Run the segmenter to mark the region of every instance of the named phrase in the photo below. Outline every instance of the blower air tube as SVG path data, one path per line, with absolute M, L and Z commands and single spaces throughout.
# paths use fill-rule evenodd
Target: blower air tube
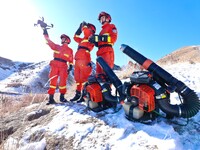
M 135 61 L 141 65 L 146 69 L 152 74 L 153 79 L 162 85 L 167 85 L 173 87 L 174 87 L 176 93 L 177 92 L 182 97 L 183 101 L 183 103 L 179 105 L 174 105 L 170 104 L 170 100 L 168 99 L 164 99 L 158 100 L 158 104 L 161 110 L 167 114 L 180 117 L 187 118 L 193 117 L 195 115 L 199 112 L 200 108 L 200 101 L 196 93 L 188 87 L 182 82 L 173 77 L 173 76 L 162 68 L 152 61 L 148 59 L 132 48 L 124 44 L 122 44 L 120 50 L 121 48 L 122 52 L 126 54 Z
M 103 58 L 99 56 L 100 57 L 96 57 L 98 58 L 96 59 L 100 66 L 101 66 L 108 77 L 113 85 L 114 85 L 118 93 L 119 93 L 119 97 L 115 97 L 110 94 L 107 93 L 109 92 L 103 92 L 103 95 L 107 97 L 107 100 L 112 101 L 121 101 L 125 99 L 125 95 L 124 95 L 122 90 L 123 90 L 122 82 L 119 79 L 116 75 L 108 65 Z M 105 86 L 104 84 L 103 86 Z
M 111 95 L 110 88 L 109 86 L 111 85 L 105 84 L 104 84 L 100 87 L 104 90 L 103 91 L 102 93 L 105 99 L 110 102 L 116 102 L 114 103 L 119 102 L 119 98 L 116 96 Z

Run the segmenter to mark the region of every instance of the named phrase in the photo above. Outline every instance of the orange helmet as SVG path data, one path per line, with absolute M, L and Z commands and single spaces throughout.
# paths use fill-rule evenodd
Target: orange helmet
M 65 38 L 67 43 L 70 44 L 71 42 L 71 41 L 70 37 L 64 34 L 63 34 L 59 37 L 62 38 L 60 39 Z
M 109 20 L 110 23 L 111 21 L 111 17 L 108 13 L 104 12 L 101 12 L 98 17 L 98 19 L 99 21 L 101 17 L 104 16 Z
M 88 22 L 87 27 L 90 28 L 93 32 L 94 34 L 96 32 L 96 28 L 93 24 L 89 23 Z

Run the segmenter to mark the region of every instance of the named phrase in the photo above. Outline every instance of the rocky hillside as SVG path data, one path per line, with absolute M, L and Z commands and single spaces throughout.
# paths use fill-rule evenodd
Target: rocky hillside
M 1 73 L 0 80 L 0 93 L 14 93 L 18 94 L 29 93 L 45 93 L 48 88 L 49 81 L 48 80 L 48 76 L 50 68 L 49 66 L 49 62 L 47 61 L 42 61 L 37 63 L 33 63 L 15 62 L 8 59 L 2 58 L 0 58 L 0 75 Z M 72 73 L 71 72 L 67 82 L 70 83 L 67 85 L 70 85 L 74 83 L 74 81 Z
M 46 93 L 47 90 L 49 85 L 48 75 L 50 70 L 49 63 L 48 61 L 43 61 L 35 63 L 15 62 L 11 60 L 1 57 L 0 58 L 0 93 L 20 94 L 29 93 Z M 75 83 L 74 78 L 74 68 L 70 73 L 67 83 L 68 87 Z M 92 67 L 93 69 L 92 74 L 95 74 L 96 64 L 92 62 Z M 121 70 L 121 67 L 115 64 L 113 70 Z
M 9 66 L 15 65 L 14 64 L 11 60 L 1 57 L 0 58 L 0 66 L 2 66 L 3 64 Z
M 126 119 L 123 108 L 118 111 L 113 111 L 113 109 L 108 109 L 98 113 L 92 111 L 86 107 L 87 103 L 67 103 L 63 104 L 59 103 L 55 105 L 45 105 L 47 100 L 45 95 L 35 95 L 25 95 L 25 97 L 17 96 L 11 96 L 16 101 L 13 105 L 5 101 L 9 102 L 11 98 L 4 95 L 0 96 L 0 102 L 2 99 L 2 107 L 0 107 L 0 149 L 5 150 L 95 150 L 114 150 L 123 149 L 130 150 L 134 149 L 155 150 L 183 150 L 187 149 L 196 150 L 200 148 L 199 138 L 200 132 L 199 128 L 200 124 L 200 113 L 190 119 L 179 118 L 169 119 L 160 117 L 156 119 L 154 123 L 150 125 L 140 123 L 136 121 L 131 121 Z M 200 77 L 198 73 L 200 70 L 200 64 L 182 64 L 178 65 L 167 66 L 167 71 L 172 74 L 178 79 L 182 80 L 186 84 L 197 92 L 198 96 L 200 96 L 200 86 L 199 81 Z M 180 102 L 178 94 L 170 95 L 173 104 Z M 72 95 L 67 94 L 65 98 L 69 99 L 74 95 L 74 90 Z M 56 93 L 55 100 L 59 101 L 59 93 Z M 129 68 L 135 66 L 133 63 L 129 62 Z M 18 105 L 21 100 L 23 105 L 18 106 Z M 29 102 L 30 105 L 23 106 L 24 104 Z M 71 93 L 73 89 L 69 88 L 69 93 Z
M 123 108 L 116 111 L 112 109 L 105 110 L 98 113 L 92 111 L 86 107 L 86 103 L 79 104 L 70 102 L 63 104 L 59 103 L 59 92 L 55 94 L 55 99 L 59 104 L 53 105 L 45 105 L 48 95 L 46 94 L 31 94 L 8 96 L 5 94 L 1 94 L 0 99 L 1 104 L 0 111 L 0 149 L 5 150 L 53 150 L 57 149 L 68 150 L 85 150 L 102 149 L 107 150 L 130 149 L 163 149 L 163 144 L 168 149 L 180 150 L 185 149 L 199 149 L 200 146 L 199 141 L 200 129 L 199 131 L 200 113 L 188 120 L 188 123 L 186 127 L 186 120 L 176 118 L 172 120 L 168 120 L 165 118 L 158 118 L 152 125 L 142 124 L 138 122 L 133 122 L 126 119 Z M 12 84 L 16 86 L 14 83 L 19 83 L 19 85 L 30 85 L 31 90 L 38 81 L 43 81 L 41 84 L 42 88 L 46 82 L 49 68 L 47 62 L 42 62 L 40 63 L 24 65 L 20 71 L 12 69 L 9 71 L 13 73 L 3 80 L 0 79 L 0 88 L 3 83 L 7 83 L 7 87 Z M 192 89 L 194 89 L 200 97 L 200 78 L 198 74 L 200 68 L 200 64 L 190 64 L 186 65 L 182 64 L 175 64 L 177 65 L 166 66 L 167 71 L 182 81 Z M 115 70 L 121 78 L 128 77 L 128 74 L 135 70 L 139 70 L 140 66 L 130 61 L 122 70 L 123 71 Z M 74 96 L 75 90 L 76 89 L 71 85 L 65 98 L 69 99 Z M 178 99 L 178 95 L 170 95 L 173 103 Z M 9 69 L 2 70 L 3 73 L 9 70 Z M 41 90 L 40 86 L 36 87 Z
M 157 63 L 162 66 L 163 65 L 167 65 L 179 63 L 188 62 L 192 64 L 195 63 L 200 63 L 200 46 L 188 46 L 181 48 L 173 52 L 172 53 L 165 56 L 156 62 Z

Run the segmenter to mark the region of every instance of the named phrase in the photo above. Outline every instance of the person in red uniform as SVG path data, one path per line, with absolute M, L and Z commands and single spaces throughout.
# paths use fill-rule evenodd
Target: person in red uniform
M 102 29 L 99 34 L 100 35 L 94 35 L 89 38 L 89 42 L 93 43 L 98 47 L 97 56 L 101 56 L 112 69 L 114 66 L 114 51 L 113 46 L 117 39 L 118 33 L 117 34 L 117 29 L 114 24 L 111 24 L 111 17 L 108 13 L 104 12 L 101 12 L 98 17 L 98 19 L 102 25 Z M 104 72 L 98 63 L 96 63 L 96 74 L 104 74 Z
M 50 40 L 48 33 L 46 28 L 43 28 L 43 34 L 46 41 L 49 46 L 54 52 L 53 56 L 54 58 L 54 59 L 50 61 L 50 74 L 49 72 L 50 87 L 48 91 L 49 96 L 49 100 L 47 104 L 47 105 L 56 103 L 54 99 L 54 94 L 56 89 L 58 77 L 59 79 L 59 83 L 60 101 L 63 102 L 67 102 L 67 101 L 64 97 L 67 91 L 66 86 L 66 82 L 68 78 L 68 74 L 70 70 L 71 72 L 73 65 L 73 50 L 67 45 L 71 43 L 70 37 L 64 34 L 63 34 L 60 36 L 61 40 L 61 45 L 56 44 Z
M 78 48 L 76 53 L 75 54 L 75 63 L 74 72 L 74 76 L 76 83 L 77 87 L 76 88 L 76 92 L 75 96 L 69 101 L 77 101 L 77 103 L 82 102 L 83 100 L 83 98 L 81 92 L 84 84 L 87 80 L 92 71 L 91 60 L 90 52 L 91 52 L 94 46 L 94 44 L 89 42 L 88 39 L 91 36 L 96 32 L 96 28 L 93 24 L 84 22 L 82 22 L 76 32 L 75 31 L 74 39 L 78 44 Z M 83 37 L 80 37 L 80 36 L 83 31 Z

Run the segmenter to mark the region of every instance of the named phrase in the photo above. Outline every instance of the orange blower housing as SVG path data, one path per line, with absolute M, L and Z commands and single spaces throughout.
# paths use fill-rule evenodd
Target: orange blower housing
M 94 102 L 99 103 L 97 102 L 102 102 L 103 100 L 103 98 L 100 85 L 98 83 L 94 83 L 89 85 L 86 87 L 87 92 L 90 94 L 90 99 Z
M 138 98 L 139 102 L 139 106 L 138 107 L 142 110 L 147 112 L 151 112 L 151 111 L 155 110 L 155 97 L 154 99 L 155 93 L 154 89 L 147 85 L 143 84 L 140 85 L 133 85 L 130 90 L 130 95 L 135 97 Z

